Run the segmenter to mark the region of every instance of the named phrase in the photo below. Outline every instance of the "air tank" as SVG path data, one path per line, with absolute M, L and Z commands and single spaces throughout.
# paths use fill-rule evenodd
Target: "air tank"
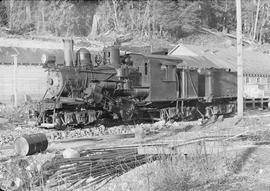
M 92 68 L 91 55 L 88 49 L 84 48 L 80 48 L 77 52 L 76 55 L 77 59 L 77 63 L 79 67 L 81 67 L 85 69 L 90 69 Z
M 74 41 L 71 39 L 63 39 L 64 49 L 64 54 L 65 66 L 69 66 L 72 67 L 73 65 L 73 53 Z

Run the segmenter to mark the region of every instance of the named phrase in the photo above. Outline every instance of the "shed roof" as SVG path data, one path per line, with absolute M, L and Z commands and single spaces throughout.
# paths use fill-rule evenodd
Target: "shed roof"
M 199 65 L 205 65 L 207 69 L 207 67 L 230 69 L 233 71 L 237 71 L 237 52 L 236 47 L 222 48 L 216 48 L 199 46 L 189 45 L 183 45 L 179 44 L 168 54 L 181 58 L 189 64 L 193 66 L 195 61 Z M 270 75 L 270 56 L 250 49 L 243 49 L 243 66 L 244 74 L 255 75 Z
M 159 55 L 157 55 L 149 54 L 151 55 L 147 55 L 145 56 L 149 59 L 157 59 L 163 61 L 171 62 L 175 65 L 176 65 L 183 62 L 184 61 L 180 58 L 175 56 Z
M 55 50 L 50 49 L 32 48 L 11 47 L 0 47 L 0 63 L 13 63 L 13 59 L 12 55 L 17 55 L 18 61 L 18 63 L 35 64 L 41 64 L 41 58 L 43 54 L 52 54 L 56 56 L 56 63 L 58 64 L 63 63 L 64 57 L 64 55 L 63 50 L 59 49 L 53 49 Z
M 146 60 L 159 60 L 162 64 L 171 65 L 177 65 L 182 63 L 183 61 L 182 59 L 176 56 L 161 55 L 147 54 L 138 53 L 128 52 L 129 55 L 134 56 L 132 55 L 142 57 Z M 122 52 L 123 54 L 125 53 L 123 52 Z

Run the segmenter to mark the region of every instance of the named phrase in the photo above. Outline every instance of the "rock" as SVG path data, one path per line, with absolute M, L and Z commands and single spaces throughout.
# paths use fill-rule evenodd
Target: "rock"
M 153 126 L 155 126 L 161 128 L 166 124 L 166 121 L 164 120 L 160 120 L 162 121 L 159 121 L 153 124 Z
M 0 117 L 0 124 L 7 123 L 9 120 L 5 118 Z
M 232 41 L 228 39 L 228 40 L 225 41 L 224 44 L 225 47 L 230 47 L 234 44 L 233 43 Z
M 63 156 L 65 158 L 76 158 L 80 157 L 80 153 L 77 151 L 73 149 L 69 148 L 65 150 L 64 149 Z
M 224 120 L 224 116 L 222 115 L 220 115 L 217 120 L 218 121 L 223 121 Z
M 169 120 L 166 124 L 167 127 L 169 127 L 173 125 L 174 124 L 170 121 Z
M 145 137 L 145 133 L 143 128 L 141 126 L 137 126 L 139 127 L 136 127 L 135 131 L 134 129 L 135 133 L 135 137 L 141 139 Z
M 175 123 L 174 121 L 172 125 L 175 127 L 180 126 L 180 124 L 179 123 L 175 121 Z
M 94 180 L 96 179 L 91 176 L 90 175 L 88 179 L 87 177 L 86 183 L 90 183 Z
M 37 122 L 35 121 L 29 121 L 26 123 L 30 126 L 36 126 L 37 124 Z
M 42 166 L 41 164 L 37 164 L 36 167 L 36 169 L 39 171 L 37 172 L 41 172 Z
M 21 128 L 23 127 L 19 126 L 15 128 L 15 130 L 20 131 L 23 129 Z
M 20 190 L 18 189 L 22 188 L 23 184 L 23 182 L 20 178 L 16 177 L 16 178 L 13 182 L 11 188 L 11 190 Z
M 204 123 L 204 119 L 202 118 L 201 118 L 197 120 L 199 125 L 202 125 Z
M 19 161 L 18 159 L 18 163 L 19 167 L 24 169 L 28 167 L 30 165 L 28 161 L 29 160 L 24 159 L 20 159 Z

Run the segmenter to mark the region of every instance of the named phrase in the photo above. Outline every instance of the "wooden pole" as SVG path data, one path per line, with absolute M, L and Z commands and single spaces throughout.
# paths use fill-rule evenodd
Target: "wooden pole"
M 10 3 L 9 6 L 9 29 L 12 29 L 13 25 L 13 21 L 12 14 L 14 4 L 14 0 L 10 0 L 9 3 Z
M 258 20 L 260 8 L 260 0 L 257 1 L 257 6 L 256 15 L 254 27 L 253 40 L 254 42 L 256 38 L 257 28 Z
M 14 60 L 13 75 L 13 87 L 14 103 L 14 107 L 17 107 L 18 106 L 17 95 L 17 55 L 12 55 L 12 56 Z
M 241 0 L 236 0 L 236 7 L 237 25 L 237 88 L 238 86 L 237 93 L 237 111 L 238 117 L 243 117 L 243 67 L 242 48 L 242 27 L 241 8 Z

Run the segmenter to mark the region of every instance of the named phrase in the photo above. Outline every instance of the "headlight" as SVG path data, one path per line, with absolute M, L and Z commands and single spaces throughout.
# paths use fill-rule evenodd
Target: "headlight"
M 47 64 L 51 65 L 55 65 L 56 60 L 56 56 L 55 55 L 47 54 L 43 54 L 41 58 L 41 63 L 44 65 L 49 65 Z

